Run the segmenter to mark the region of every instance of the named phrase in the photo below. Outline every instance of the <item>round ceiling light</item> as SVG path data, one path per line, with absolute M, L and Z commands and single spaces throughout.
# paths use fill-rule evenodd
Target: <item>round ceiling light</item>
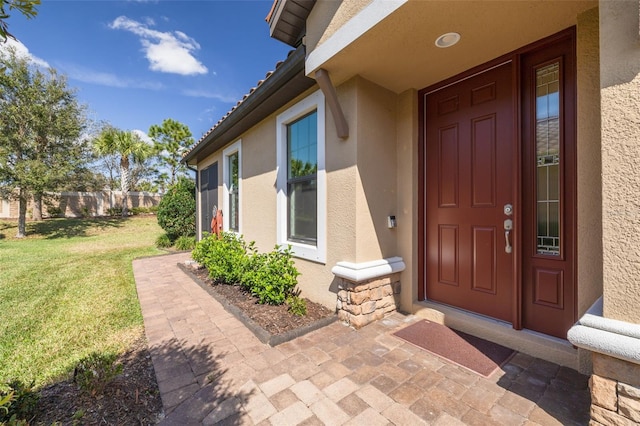
M 450 32 L 442 35 L 437 38 L 435 42 L 435 45 L 440 48 L 445 48 L 450 47 L 454 45 L 459 41 L 461 37 L 459 33 L 454 32 Z

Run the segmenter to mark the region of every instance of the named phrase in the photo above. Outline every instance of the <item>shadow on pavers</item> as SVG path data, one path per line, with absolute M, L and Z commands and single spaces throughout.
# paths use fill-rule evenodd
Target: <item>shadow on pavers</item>
M 173 338 L 150 348 L 151 353 L 166 416 L 159 424 L 163 425 L 212 424 L 238 425 L 243 424 L 242 418 L 244 413 L 243 406 L 251 395 L 251 392 L 240 392 L 236 389 L 232 391 L 230 379 L 225 376 L 229 369 L 220 364 L 225 354 L 214 354 L 211 343 L 202 342 L 195 345 L 187 341 Z

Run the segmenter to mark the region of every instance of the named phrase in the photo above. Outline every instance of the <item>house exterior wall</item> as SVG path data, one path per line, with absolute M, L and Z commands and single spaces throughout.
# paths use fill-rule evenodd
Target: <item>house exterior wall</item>
M 314 49 L 325 41 L 366 6 L 370 4 L 373 0 L 351 0 L 343 2 L 339 1 L 321 1 L 317 1 L 307 20 L 307 30 L 305 44 L 309 51 Z
M 599 34 L 598 7 L 579 15 L 576 35 L 577 65 L 577 207 L 578 214 L 577 227 L 577 256 L 578 316 L 582 315 L 602 293 L 602 208 L 600 136 L 600 121 Z
M 600 6 L 600 66 L 602 133 L 602 201 L 603 245 L 603 311 L 604 317 L 640 324 L 640 213 L 640 142 L 640 76 L 639 5 L 637 1 L 601 1 Z

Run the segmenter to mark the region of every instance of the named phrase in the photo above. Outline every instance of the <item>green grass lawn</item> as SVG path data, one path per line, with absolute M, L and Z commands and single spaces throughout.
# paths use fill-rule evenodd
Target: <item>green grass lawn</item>
M 55 219 L 27 224 L 28 237 L 20 240 L 14 238 L 17 228 L 17 222 L 0 222 L 0 384 L 17 377 L 27 383 L 34 379 L 38 387 L 70 373 L 79 359 L 94 351 L 103 353 L 124 351 L 143 331 L 143 323 L 132 271 L 132 258 L 163 253 L 154 247 L 154 241 L 162 232 L 154 216 L 125 219 Z

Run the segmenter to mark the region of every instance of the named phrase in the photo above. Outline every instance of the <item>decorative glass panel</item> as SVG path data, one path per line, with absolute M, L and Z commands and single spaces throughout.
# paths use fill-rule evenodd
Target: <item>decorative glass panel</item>
M 559 198 L 560 172 L 560 96 L 559 63 L 555 63 L 541 68 L 536 71 L 536 131 L 537 185 L 537 253 L 557 256 L 560 252 L 560 203 Z
M 238 189 L 239 175 L 239 156 L 238 151 L 228 156 L 229 176 L 229 229 L 236 232 L 239 232 L 239 193 Z

